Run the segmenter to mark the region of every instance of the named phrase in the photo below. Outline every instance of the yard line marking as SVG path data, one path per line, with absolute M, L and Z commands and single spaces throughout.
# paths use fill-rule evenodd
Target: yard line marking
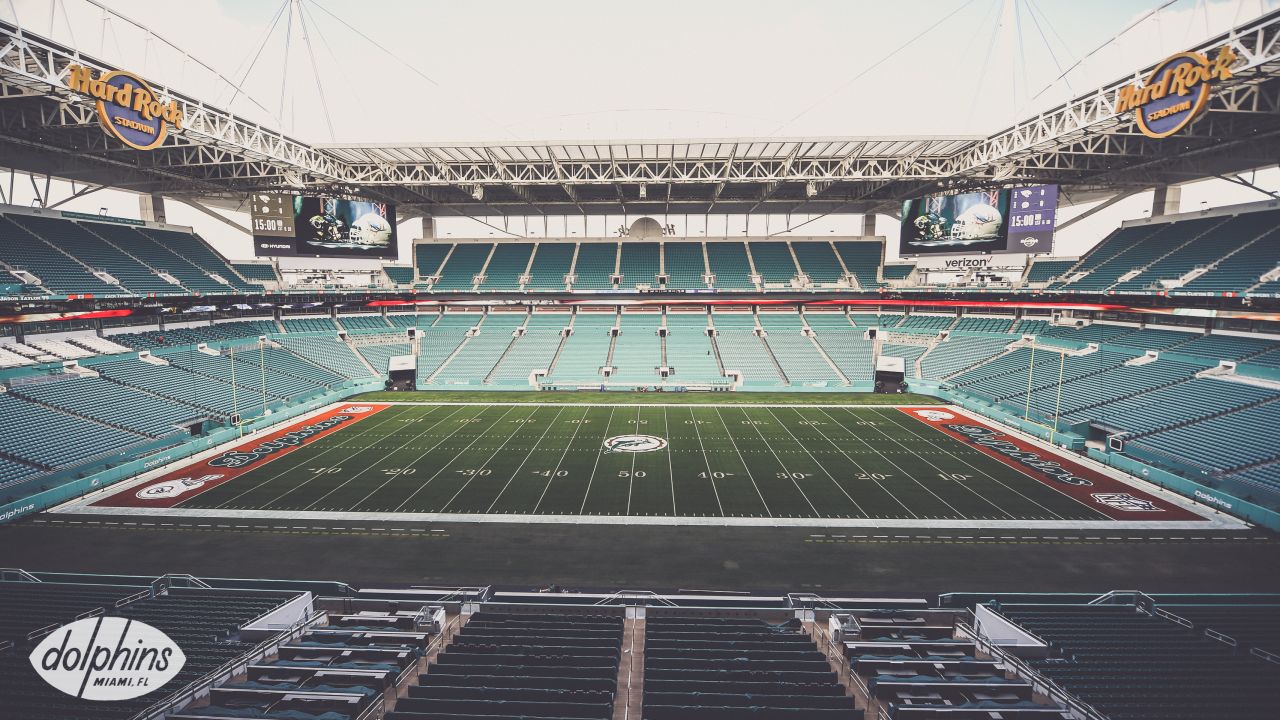
M 528 459 L 534 454 L 548 433 L 556 424 L 564 410 L 561 406 L 551 421 L 547 424 L 538 440 L 533 443 L 533 445 L 491 503 L 486 509 L 486 513 L 491 512 L 493 508 L 501 497 L 506 491 L 527 463 Z
M 1060 514 L 1045 506 L 989 473 L 968 462 L 945 446 L 934 444 L 948 456 L 1009 490 L 1015 494 L 1027 500 L 1051 515 L 1059 519 L 1066 519 Z M 912 421 L 905 415 L 901 413 L 885 413 L 884 416 L 888 418 L 895 426 L 900 427 L 913 436 L 930 442 L 933 440 L 923 434 L 915 432 L 910 423 L 924 427 L 923 423 Z M 1035 478 L 1016 467 L 1012 468 L 1019 473 L 1033 480 Z M 899 423 L 899 416 L 910 421 L 907 423 Z M 1011 514 L 996 506 L 1007 515 Z M 1045 487 L 1037 481 L 1036 486 Z
M 668 444 L 664 451 L 667 457 L 669 472 L 668 478 L 671 489 L 672 509 L 672 516 L 679 516 L 674 485 L 674 473 L 670 438 L 672 434 L 670 429 L 667 408 L 663 406 L 664 435 L 668 440 Z
M 483 431 L 477 434 L 472 438 L 471 442 L 456 454 L 447 462 L 441 465 L 434 474 L 423 483 L 400 504 L 392 512 L 398 512 L 404 508 L 415 496 L 425 488 L 459 457 L 460 457 L 494 427 L 506 417 L 515 408 L 509 408 Z M 463 423 L 463 425 L 468 425 L 471 423 Z
M 631 512 L 632 495 L 634 486 L 635 466 L 638 453 L 631 453 L 631 467 L 628 479 L 628 490 L 625 514 L 629 516 Z M 640 434 L 640 405 L 637 404 L 636 416 L 634 422 L 634 434 Z
M 585 513 L 585 507 L 602 454 L 603 443 L 609 436 L 610 428 L 616 408 L 611 407 L 609 416 L 605 423 L 605 430 L 597 450 L 591 474 L 583 496 L 579 511 L 580 515 Z M 536 511 L 554 479 L 554 474 L 558 473 L 559 461 L 552 477 L 548 482 L 539 498 L 534 510 Z M 568 445 L 566 445 L 565 452 L 567 452 L 583 423 L 580 421 L 576 427 Z M 585 419 L 590 410 L 589 407 L 580 420 Z M 560 461 L 562 463 L 564 456 L 563 452 Z
M 564 448 L 558 461 L 551 475 L 531 513 L 536 513 L 551 485 L 555 480 L 564 459 L 572 446 L 572 444 L 581 428 L 587 423 L 585 421 L 591 409 L 587 408 L 577 424 L 576 424 L 573 432 Z M 599 460 L 600 450 L 603 446 L 604 438 L 602 438 L 598 447 L 597 445 L 597 465 Z M 608 423 L 606 423 L 605 431 L 607 438 L 608 428 Z M 586 496 L 584 493 L 583 506 L 585 506 Z M 610 420 L 614 412 L 611 408 Z M 589 481 L 587 493 L 589 493 L 590 481 Z
M 838 451 L 852 464 L 862 473 L 868 475 L 876 485 L 883 490 L 885 494 L 896 502 L 910 515 L 914 518 L 919 518 L 916 514 L 897 497 L 897 495 L 891 492 L 878 480 L 873 477 L 874 473 L 867 473 L 866 469 L 849 455 L 849 454 L 829 437 L 818 425 L 814 426 L 823 437 L 830 444 Z M 848 433 L 849 432 L 841 423 L 835 422 Z M 834 420 L 828 413 L 828 418 Z
M 417 441 L 441 423 L 456 413 L 456 411 L 433 423 L 430 427 L 417 433 L 395 448 L 387 452 L 374 463 L 367 465 L 346 480 L 314 500 L 303 509 L 310 510 L 317 504 L 335 492 L 362 476 L 376 465 L 380 464 L 407 446 Z M 390 475 L 389 481 L 397 477 L 404 471 L 403 466 L 399 472 Z
M 401 471 L 407 467 L 414 467 L 423 458 L 432 452 L 442 444 L 450 439 L 470 423 L 463 423 L 440 439 L 429 448 L 423 451 L 407 464 L 400 467 Z M 403 472 L 391 475 L 385 480 L 359 500 L 351 505 L 352 508 L 357 508 L 369 498 L 403 474 Z M 437 421 L 430 427 L 416 435 L 414 441 L 420 438 L 442 422 L 454 416 L 460 409 Z M 467 419 L 478 417 L 482 411 Z
M 749 467 L 741 453 L 732 434 L 729 430 L 727 425 L 719 408 L 716 408 L 716 413 L 725 429 L 726 434 L 729 438 L 741 462 L 759 497 L 769 516 L 773 518 L 773 514 L 762 494 Z M 807 496 L 804 496 L 807 503 L 808 501 Z M 778 464 L 782 465 L 780 459 Z M 775 452 L 775 459 L 777 457 Z
M 725 514 L 715 482 L 714 473 L 710 467 L 709 460 L 701 435 L 697 420 L 691 407 L 689 410 L 692 424 L 695 430 L 695 434 L 698 440 L 701 453 L 707 472 L 707 476 L 711 484 L 721 517 Z
M 219 504 L 215 505 L 214 509 L 224 508 L 247 494 L 264 486 L 298 469 L 308 462 L 312 462 L 337 449 L 346 447 L 351 443 L 355 442 L 376 428 L 380 428 L 384 425 L 405 414 L 396 415 L 388 411 L 385 418 L 379 418 L 380 422 L 372 423 L 366 427 L 356 426 L 359 432 L 321 450 L 313 456 L 307 457 L 304 452 L 308 446 L 301 447 L 287 459 L 296 459 L 295 463 L 283 469 L 259 483 L 248 485 L 245 490 Z M 346 458 L 350 459 L 359 450 Z M 342 433 L 340 428 L 334 434 Z M 265 507 L 265 503 L 258 506 Z
M 484 462 L 477 470 L 440 508 L 440 512 L 444 512 L 448 507 L 470 484 L 477 477 L 479 477 L 479 472 L 485 469 L 489 463 L 493 460 L 518 432 L 521 428 L 522 423 L 514 423 L 515 427 L 507 437 Z M 535 407 L 535 412 L 530 414 L 526 419 L 533 416 L 538 411 Z
M 962 482 L 956 484 L 1010 519 L 1017 519 L 1016 516 L 1010 513 L 982 494 L 971 488 L 966 484 Z M 881 430 L 874 425 L 870 425 L 874 430 L 882 435 L 887 439 L 901 447 L 904 451 L 911 452 L 911 449 L 897 438 Z M 931 467 L 941 474 L 947 472 L 930 460 L 923 453 L 916 453 L 916 457 L 918 457 Z M 883 416 L 880 412 L 875 414 L 879 417 Z M 953 459 L 958 459 L 952 454 Z M 893 423 L 896 427 L 898 423 Z M 936 447 L 936 444 L 930 444 Z
M 957 518 L 964 519 L 969 518 L 969 515 L 960 512 L 944 499 L 909 473 L 905 472 L 902 468 L 890 459 L 888 455 L 872 445 L 855 433 L 829 413 L 824 408 L 823 411 L 831 420 L 844 429 L 849 436 L 856 439 L 887 462 L 906 478 L 914 482 L 949 508 L 956 514 Z M 851 417 L 855 417 L 852 413 L 848 413 Z M 913 517 L 920 517 L 913 513 Z M 874 428 L 874 424 L 869 427 Z M 901 500 L 898 501 L 903 504 Z
M 834 478 L 824 464 L 818 461 L 810 451 L 805 443 L 801 442 L 788 425 L 781 420 L 772 409 L 768 409 L 768 411 L 778 424 L 782 426 L 792 438 L 805 452 L 837 488 L 840 492 L 846 496 L 858 511 L 865 517 L 869 517 L 869 515 L 853 497 Z

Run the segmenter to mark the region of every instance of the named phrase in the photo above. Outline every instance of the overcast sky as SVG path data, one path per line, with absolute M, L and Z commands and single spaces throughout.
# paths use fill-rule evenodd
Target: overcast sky
M 17 19 L 25 26 L 310 142 L 489 141 L 872 135 L 986 135 L 1275 7 L 1277 0 L 1179 0 L 1147 18 L 1164 0 L 799 0 L 783 4 L 753 0 L 652 0 L 644 4 L 590 0 L 457 2 L 412 0 L 302 0 L 300 15 L 282 0 L 100 0 L 121 14 L 145 25 L 189 56 L 118 18 L 103 22 L 101 11 L 83 0 L 13 0 L 0 5 L 0 19 Z M 1058 239 L 1062 253 L 1080 253 L 1123 218 L 1141 216 L 1151 200 L 1140 195 L 1072 227 Z M 248 239 L 195 211 L 169 203 L 169 221 L 192 225 L 227 254 L 242 258 L 252 253 Z M 1184 209 L 1264 198 L 1218 181 L 1184 191 Z M 102 192 L 63 207 L 137 217 L 136 198 L 120 192 Z M 859 233 L 860 219 L 836 216 L 804 226 L 804 234 Z M 440 219 L 437 234 L 488 236 L 489 229 L 466 220 Z M 417 222 L 401 227 L 402 246 L 421 232 Z M 1268 171 L 1258 181 L 1272 190 L 1280 188 L 1280 175 Z M 588 229 L 608 231 L 622 220 L 610 217 Z M 753 216 L 750 230 L 764 232 L 766 218 Z M 739 235 L 745 219 L 734 218 L 727 227 Z M 768 218 L 771 232 L 784 226 L 785 218 Z M 523 234 L 522 219 L 508 225 Z M 27 205 L 30 189 L 15 200 Z M 880 233 L 896 236 L 882 221 Z M 543 235 L 541 218 L 531 228 Z

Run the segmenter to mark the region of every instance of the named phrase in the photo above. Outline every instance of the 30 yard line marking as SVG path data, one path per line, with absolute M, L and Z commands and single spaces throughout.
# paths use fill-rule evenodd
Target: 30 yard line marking
M 836 480 L 824 464 L 817 460 L 806 444 L 800 441 L 791 429 L 776 414 L 772 409 L 768 409 L 768 411 L 775 421 L 784 428 L 796 443 L 799 446 L 803 449 L 813 462 L 817 465 L 833 484 L 854 506 L 863 517 L 870 517 L 861 506 Z
M 836 443 L 822 430 L 820 426 L 815 425 L 814 427 L 823 438 L 845 457 L 859 472 L 869 477 L 885 494 L 896 502 L 913 518 L 919 517 L 895 494 L 891 492 L 878 480 L 874 478 L 875 473 L 868 473 L 864 467 L 850 456 L 842 447 Z M 837 422 L 836 425 L 840 426 L 846 433 L 850 432 Z M 828 414 L 826 416 L 834 422 L 834 419 Z M 797 409 L 797 414 L 800 414 Z
M 416 495 L 424 489 L 446 469 L 490 430 L 505 418 L 511 412 L 513 408 L 509 408 L 500 416 L 487 428 L 483 432 L 476 434 L 468 444 L 448 461 L 440 466 L 435 473 L 417 488 L 396 507 L 392 512 L 398 512 L 404 508 Z M 470 423 L 464 423 L 465 426 Z
M 490 512 L 527 463 L 529 459 L 537 450 L 548 433 L 556 424 L 564 410 L 564 407 L 558 409 L 556 414 L 546 426 L 536 442 L 535 441 L 529 451 L 487 508 L 485 512 Z
M 521 423 L 517 423 L 511 432 L 501 444 L 484 462 L 477 470 L 444 504 L 440 506 L 440 511 L 444 512 L 448 507 L 471 483 L 477 477 L 479 477 L 479 472 L 485 469 L 487 466 L 520 430 Z M 525 418 L 527 419 L 538 411 L 536 407 L 534 412 Z

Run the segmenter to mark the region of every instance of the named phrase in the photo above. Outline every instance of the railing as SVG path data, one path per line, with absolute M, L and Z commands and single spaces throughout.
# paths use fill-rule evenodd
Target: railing
M 1038 693 L 1068 709 L 1080 720 L 1109 720 L 1108 716 L 1102 713 L 1060 686 L 1053 680 L 1043 675 L 1024 661 L 991 642 L 966 623 L 958 621 L 956 627 L 959 632 L 973 640 L 977 649 L 991 657 L 1032 686 L 1033 692 Z
M 310 628 L 324 613 L 318 612 L 297 622 L 288 629 L 273 637 L 259 643 L 251 649 L 170 694 L 166 698 L 155 703 L 133 716 L 133 720 L 158 720 L 164 715 L 180 709 L 196 699 L 213 687 L 226 681 L 238 674 L 245 672 L 248 666 L 277 651 L 279 647 L 300 637 L 304 631 Z
M 617 601 L 626 600 L 644 599 L 649 601 L 653 604 L 657 604 L 669 607 L 677 607 L 676 603 L 652 591 L 639 591 L 619 590 L 594 603 L 595 606 L 610 605 L 617 604 Z M 626 605 L 637 605 L 642 603 L 631 602 L 627 602 Z

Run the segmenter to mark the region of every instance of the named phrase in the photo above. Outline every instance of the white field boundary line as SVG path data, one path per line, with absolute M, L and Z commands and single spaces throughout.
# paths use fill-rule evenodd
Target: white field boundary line
M 830 527 L 915 527 L 911 523 L 930 523 L 927 527 L 974 529 L 1007 527 L 1012 528 L 1079 529 L 1239 529 L 1252 527 L 1248 523 L 1084 456 L 1063 454 L 1057 447 L 1026 433 L 952 405 L 938 405 L 976 422 L 986 424 L 1019 438 L 1047 452 L 1067 457 L 1134 488 L 1162 498 L 1202 517 L 1209 521 L 1151 521 L 1129 524 L 1119 521 L 984 521 L 791 518 L 751 518 L 629 517 L 579 515 L 566 516 L 423 513 L 375 513 L 320 511 L 321 519 L 433 520 L 467 522 L 558 522 L 598 524 L 700 525 Z M 67 513 L 149 515 L 172 515 L 176 517 L 291 518 L 301 511 L 259 511 L 249 510 L 219 511 L 170 508 L 98 508 L 91 505 L 103 497 L 128 490 L 232 448 L 256 440 L 256 433 L 215 446 L 177 462 L 150 470 L 131 480 L 114 484 L 46 510 L 50 513 Z M 372 403 L 368 404 L 412 405 L 518 405 L 615 407 L 593 403 Z M 297 424 L 341 405 L 360 404 L 340 401 L 295 417 L 290 421 Z M 844 408 L 849 407 L 921 407 L 916 404 L 902 405 L 808 405 L 804 407 Z M 677 404 L 668 407 L 722 407 L 722 404 Z M 756 407 L 796 407 L 790 405 Z
M 739 403 L 735 402 L 713 403 L 656 403 L 624 402 L 615 403 L 523 402 L 474 402 L 452 401 L 388 401 L 370 400 L 368 401 L 348 401 L 344 404 L 408 405 L 437 406 L 471 405 L 494 406 L 591 407 L 608 408 L 612 407 L 695 408 L 807 408 L 918 408 L 925 407 L 948 408 L 953 406 L 944 403 L 868 404 L 862 403 L 838 404 L 790 403 Z M 803 397 L 804 393 L 797 393 L 796 397 Z M 497 394 L 503 391 L 493 391 Z
M 1155 484 L 1124 472 L 1084 455 L 1066 453 L 1060 448 L 1030 434 L 995 421 L 954 406 L 948 406 L 951 410 L 970 420 L 987 425 L 1059 457 L 1064 457 L 1114 479 L 1128 486 L 1160 498 L 1211 521 L 1221 521 L 1233 523 L 1232 527 L 1252 527 L 1249 523 L 1234 517 Z
M 363 404 L 346 401 L 337 401 L 308 412 L 298 415 L 285 421 L 267 426 L 256 431 L 211 447 L 180 460 L 151 469 L 129 480 L 114 483 L 45 510 L 50 513 L 69 512 L 77 512 L 102 498 L 140 486 L 167 474 L 195 464 L 209 458 L 240 446 L 256 442 L 262 436 L 295 424 L 301 424 L 314 417 L 330 411 L 340 406 L 349 406 Z M 358 422 L 348 427 L 359 426 Z
M 353 521 L 520 524 L 751 527 L 862 528 L 872 529 L 911 528 L 987 531 L 1085 530 L 1103 532 L 1153 530 L 1236 530 L 1248 527 L 1227 518 L 1204 521 L 1150 521 L 1134 522 L 1107 520 L 982 520 L 926 519 L 713 517 L 557 515 L 505 514 L 420 513 L 258 510 L 217 510 L 170 508 L 84 507 L 74 511 L 77 515 L 138 516 L 154 518 L 189 518 L 290 521 Z

